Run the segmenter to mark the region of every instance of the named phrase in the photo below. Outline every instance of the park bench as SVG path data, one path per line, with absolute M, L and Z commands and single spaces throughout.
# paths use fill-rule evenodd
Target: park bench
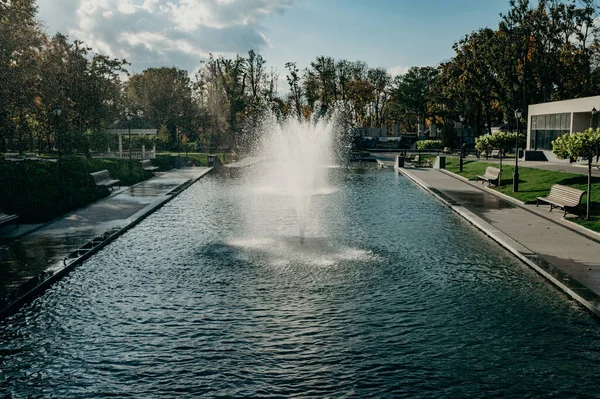
M 490 155 L 493 158 L 498 158 L 500 155 L 500 150 L 496 149 L 492 150 L 492 151 Z
M 578 207 L 585 191 L 566 186 L 556 184 L 551 186 L 550 193 L 545 197 L 537 197 L 536 206 L 538 206 L 540 202 L 545 202 L 550 204 L 550 212 L 554 207 L 564 209 L 564 217 L 569 209 L 574 209 Z
M 18 217 L 18 215 L 14 214 L 7 214 L 0 211 L 0 226 L 10 223 L 12 221 L 17 219 Z
M 488 183 L 488 187 L 493 181 L 496 186 L 497 186 L 499 182 L 501 172 L 499 168 L 488 166 L 485 171 L 486 172 L 482 175 L 477 175 L 476 177 L 477 181 L 481 180 L 483 181 L 487 181 Z
M 89 173 L 93 178 L 96 186 L 105 187 L 112 191 L 112 187 L 120 182 L 120 180 L 114 179 L 111 177 L 108 170 L 102 170 L 98 172 Z
M 36 156 L 38 155 L 35 153 L 25 153 L 25 160 L 29 160 L 38 161 L 42 159 Z
M 21 161 L 24 159 L 17 153 L 4 153 L 4 160 L 9 161 Z
M 139 162 L 141 162 L 142 168 L 144 171 L 148 171 L 153 172 L 158 169 L 160 169 L 156 166 L 153 166 L 150 160 L 143 160 Z

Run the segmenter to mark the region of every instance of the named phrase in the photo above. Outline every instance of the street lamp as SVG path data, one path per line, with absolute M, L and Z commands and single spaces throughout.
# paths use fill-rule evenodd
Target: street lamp
M 133 171 L 132 150 L 132 142 L 131 125 L 132 119 L 135 115 L 137 115 L 132 112 L 130 112 L 129 108 L 125 108 L 125 115 L 128 121 L 128 125 L 129 147 L 129 172 L 130 176 L 132 175 Z M 138 118 L 143 116 L 143 111 L 138 109 L 137 114 Z
M 516 152 L 515 159 L 515 168 L 513 176 L 513 192 L 518 192 L 519 188 L 518 189 L 519 181 L 518 163 L 519 155 L 519 144 L 520 130 L 520 126 L 519 122 L 522 115 L 522 110 L 516 110 L 515 115 L 517 127 L 516 134 L 516 143 L 515 148 Z
M 460 150 L 459 161 L 459 171 L 462 172 L 463 170 L 463 155 L 464 135 L 464 128 L 463 124 L 465 119 L 465 117 L 461 115 L 460 117 L 459 117 L 461 125 L 460 146 L 459 152 Z
M 594 124 L 595 116 L 597 112 L 596 108 L 594 107 L 591 111 L 591 115 L 590 126 L 593 130 L 594 128 Z
M 54 123 L 56 131 L 56 143 L 58 150 L 58 155 L 59 177 L 59 184 L 60 196 L 61 200 L 63 199 L 64 189 L 63 177 L 62 164 L 62 153 L 61 149 L 62 145 L 62 141 L 59 139 L 60 135 L 60 128 L 58 125 L 58 119 L 61 115 L 62 111 L 60 105 L 56 105 L 52 108 L 51 112 L 55 119 Z

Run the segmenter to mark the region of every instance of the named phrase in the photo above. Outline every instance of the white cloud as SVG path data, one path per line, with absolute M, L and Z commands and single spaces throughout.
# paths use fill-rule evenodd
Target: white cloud
M 261 21 L 266 15 L 283 12 L 292 5 L 293 0 L 61 0 L 61 6 L 57 8 L 55 0 L 38 0 L 41 19 L 45 21 L 50 35 L 58 31 L 69 35 L 72 40 L 81 40 L 98 52 L 105 53 L 113 57 L 126 58 L 138 72 L 151 66 L 172 65 L 191 71 L 197 67 L 201 58 L 205 58 L 211 53 L 230 55 L 247 53 L 251 48 L 257 51 L 270 47 L 269 39 L 265 36 Z
M 406 74 L 411 67 L 409 66 L 394 66 L 387 69 L 387 73 L 393 77 Z

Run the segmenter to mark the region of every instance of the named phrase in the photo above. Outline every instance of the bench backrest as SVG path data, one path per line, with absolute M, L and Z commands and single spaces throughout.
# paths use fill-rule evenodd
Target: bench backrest
M 488 177 L 490 177 L 493 179 L 498 179 L 498 178 L 500 174 L 500 169 L 495 167 L 489 166 L 488 166 L 485 171 L 485 175 Z
M 496 149 L 494 150 L 492 150 L 491 155 L 492 156 L 499 156 L 500 152 L 500 150 Z
M 547 198 L 555 201 L 570 207 L 576 207 L 580 202 L 583 195 L 585 191 L 570 187 L 556 184 L 551 187 L 550 193 Z
M 98 172 L 89 173 L 93 177 L 96 184 L 100 184 L 106 181 L 111 180 L 111 178 L 108 170 L 102 170 Z
M 143 160 L 141 161 L 142 167 L 142 168 L 151 167 L 152 167 L 151 161 L 149 160 Z
M 17 153 L 4 153 L 4 159 L 7 160 L 12 160 L 21 159 L 20 155 Z

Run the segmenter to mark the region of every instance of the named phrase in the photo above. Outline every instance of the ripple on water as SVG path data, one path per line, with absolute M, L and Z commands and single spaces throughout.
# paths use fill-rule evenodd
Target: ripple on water
M 265 228 L 252 238 L 243 234 L 238 180 L 214 176 L 203 179 L 107 247 L 14 316 L 0 322 L 0 397 L 232 397 L 549 397 L 594 397 L 596 390 L 596 366 L 600 360 L 600 329 L 596 321 L 549 285 L 412 184 L 385 171 L 367 171 L 361 174 L 340 174 L 339 191 L 314 202 L 327 211 L 321 227 L 309 231 L 303 244 L 293 231 Z

